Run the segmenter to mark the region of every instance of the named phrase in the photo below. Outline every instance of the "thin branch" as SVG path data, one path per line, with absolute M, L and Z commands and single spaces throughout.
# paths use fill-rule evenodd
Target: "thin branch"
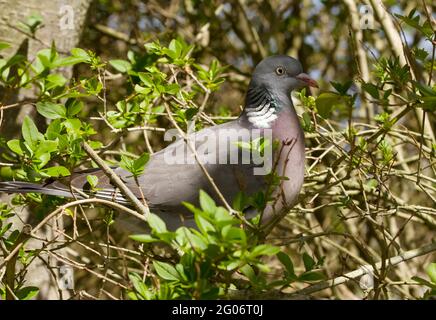
M 365 265 L 356 270 L 330 280 L 319 283 L 297 291 L 293 292 L 292 295 L 307 295 L 330 288 L 332 288 L 338 285 L 346 283 L 351 280 L 358 278 L 365 274 L 371 274 L 374 272 L 374 268 L 369 265 Z M 436 251 L 436 243 L 433 243 L 426 246 L 420 248 L 407 251 L 399 255 L 385 260 L 384 264 L 388 266 L 394 266 L 417 257 Z M 376 269 L 380 269 L 382 265 L 382 262 L 379 262 L 375 265 Z
M 147 220 L 145 216 L 141 215 L 134 211 L 122 205 L 106 200 L 94 198 L 89 199 L 84 199 L 71 202 L 64 205 L 58 208 L 45 217 L 38 225 L 34 227 L 30 233 L 30 237 L 37 237 L 36 232 L 43 227 L 46 223 L 59 214 L 64 212 L 67 208 L 78 205 L 89 203 L 100 203 L 113 208 L 123 211 L 132 215 L 141 220 L 146 222 Z M 18 252 L 24 244 L 24 242 L 22 242 L 9 252 L 8 256 L 4 258 L 4 259 L 0 265 L 1 270 Z
M 382 0 L 369 0 L 370 3 L 375 12 L 377 17 L 383 28 L 388 41 L 391 48 L 395 55 L 399 57 L 401 65 L 409 65 L 407 57 L 404 51 L 403 44 L 400 35 L 395 26 L 388 12 L 383 4 Z M 436 138 L 430 123 L 428 119 L 423 125 L 425 129 L 425 133 L 429 135 L 432 139 L 433 143 L 436 143 Z M 419 108 L 415 108 L 416 114 L 419 120 L 423 118 L 423 110 Z M 414 68 L 410 68 L 410 72 L 412 76 L 412 79 L 416 80 L 417 78 L 413 69 Z
M 82 142 L 82 146 L 87 154 L 89 155 L 92 160 L 94 160 L 101 169 L 120 190 L 124 196 L 132 202 L 135 207 L 146 219 L 149 217 L 150 213 L 148 206 L 144 198 L 142 203 L 124 183 L 121 179 L 104 161 L 86 142 Z
M 138 43 L 135 39 L 131 39 L 128 35 L 118 31 L 105 25 L 100 24 L 96 24 L 94 25 L 90 25 L 93 27 L 97 30 L 104 34 L 109 36 L 115 39 L 123 41 L 129 44 L 134 45 Z
M 233 212 L 233 210 L 226 200 L 211 176 L 210 175 L 207 170 L 201 162 L 196 151 L 194 145 L 193 147 L 192 142 L 189 138 L 189 137 L 178 125 L 171 113 L 171 111 L 167 102 L 164 102 L 164 105 L 168 114 L 169 120 L 178 131 L 185 141 L 193 154 L 198 164 L 208 180 L 221 201 L 227 209 L 231 212 Z

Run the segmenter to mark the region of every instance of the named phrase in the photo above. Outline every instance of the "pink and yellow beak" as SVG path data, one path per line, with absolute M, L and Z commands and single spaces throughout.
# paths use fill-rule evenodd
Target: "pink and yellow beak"
M 304 73 L 299 73 L 295 78 L 305 83 L 306 83 L 307 86 L 312 87 L 319 88 L 318 83 L 308 75 Z

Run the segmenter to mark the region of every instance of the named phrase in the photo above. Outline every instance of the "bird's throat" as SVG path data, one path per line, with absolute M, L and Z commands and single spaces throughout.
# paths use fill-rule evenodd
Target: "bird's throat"
M 251 87 L 247 94 L 246 101 L 246 105 L 243 113 L 247 120 L 254 126 L 260 128 L 270 128 L 274 122 L 277 118 L 281 108 L 278 100 L 273 93 L 272 93 L 264 87 Z

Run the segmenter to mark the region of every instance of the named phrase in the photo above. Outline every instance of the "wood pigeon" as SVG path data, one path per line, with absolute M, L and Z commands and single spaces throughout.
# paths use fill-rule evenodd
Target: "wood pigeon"
M 301 127 L 290 96 L 291 91 L 308 86 L 317 87 L 317 83 L 303 72 L 301 63 L 292 57 L 281 55 L 266 57 L 256 66 L 247 91 L 244 108 L 241 114 L 236 120 L 214 126 L 189 134 L 188 139 L 194 142 L 198 157 L 228 203 L 231 204 L 237 194 L 241 192 L 247 196 L 269 192 L 269 201 L 262 215 L 262 223 L 267 222 L 276 215 L 281 215 L 295 203 L 303 183 L 305 155 L 304 133 Z M 210 182 L 195 159 L 192 150 L 186 147 L 186 140 L 179 139 L 160 151 L 151 155 L 143 173 L 135 180 L 131 173 L 119 167 L 113 169 L 138 198 L 144 197 L 151 211 L 161 217 L 170 229 L 192 224 L 192 216 L 181 202 L 188 202 L 198 206 L 199 189 L 205 190 L 219 205 L 220 200 Z M 66 197 L 72 197 L 70 185 L 86 194 L 129 206 L 129 201 L 119 192 L 101 169 L 91 169 L 75 173 L 66 179 L 42 184 L 14 181 L 0 182 L 0 192 L 15 193 L 28 193 L 33 192 Z M 266 135 L 273 140 L 269 145 L 274 146 L 270 158 L 271 166 L 272 174 L 255 172 L 264 164 L 254 163 L 253 156 L 247 161 L 241 161 L 243 150 L 252 149 L 254 132 L 259 133 L 257 142 L 261 141 L 265 144 Z M 87 180 L 88 175 L 98 176 L 97 188 L 91 188 Z M 138 220 L 127 222 L 133 230 L 135 224 L 143 224 Z M 251 214 L 256 213 L 254 207 L 248 207 L 245 211 Z M 276 175 L 276 182 L 272 183 L 272 175 Z M 84 197 L 78 193 L 74 193 L 77 198 Z M 237 153 L 235 158 L 229 150 Z M 238 145 L 236 149 L 228 146 Z

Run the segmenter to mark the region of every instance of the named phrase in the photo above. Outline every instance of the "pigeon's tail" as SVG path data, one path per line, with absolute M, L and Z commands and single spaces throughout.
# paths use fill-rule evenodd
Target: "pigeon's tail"
M 72 198 L 73 196 L 68 187 L 56 181 L 51 183 L 45 184 L 40 184 L 28 182 L 16 181 L 7 181 L 3 182 L 0 182 L 0 192 L 9 193 L 37 193 L 56 196 L 67 197 Z M 114 189 L 106 189 L 102 188 L 95 192 L 85 189 L 79 189 L 82 191 L 74 192 L 74 198 L 81 199 L 88 196 L 94 196 L 97 198 L 116 202 L 121 204 L 128 205 L 130 202 L 121 194 Z
M 50 184 L 44 185 L 35 183 L 16 181 L 6 181 L 4 182 L 0 182 L 0 192 L 11 193 L 39 193 L 49 195 L 68 197 L 72 197 L 72 194 L 66 189 L 62 189 Z

